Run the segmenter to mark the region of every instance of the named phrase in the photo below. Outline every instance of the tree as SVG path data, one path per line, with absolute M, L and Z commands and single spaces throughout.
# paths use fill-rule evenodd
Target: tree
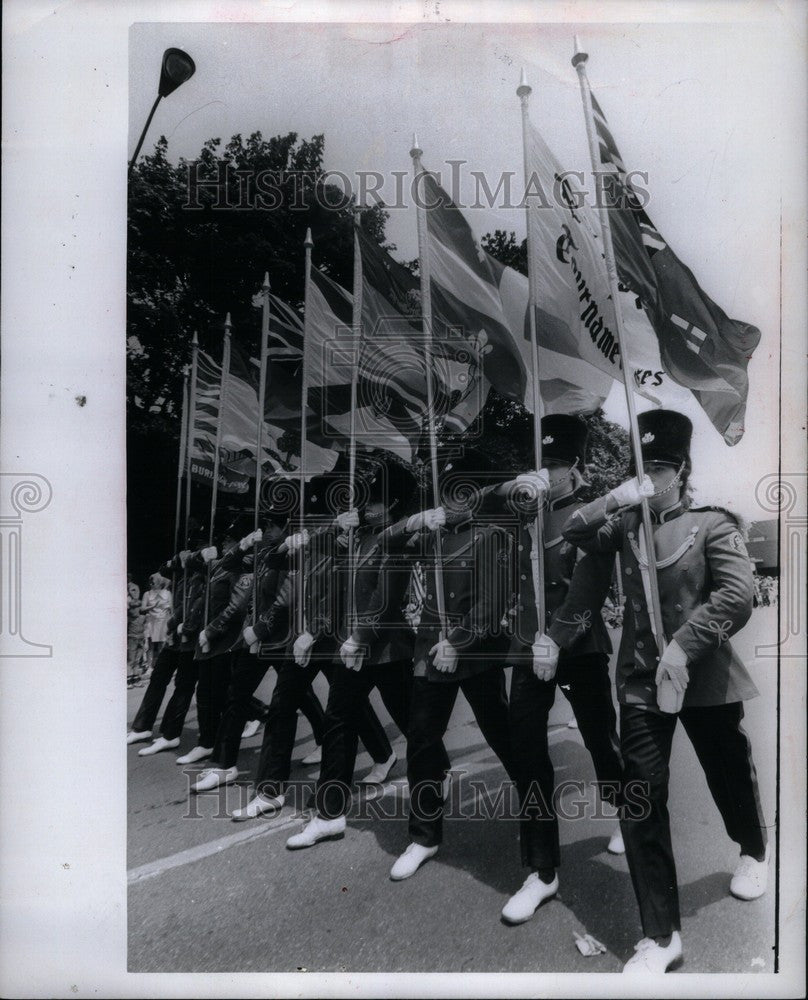
M 130 174 L 128 213 L 127 334 L 127 445 L 130 569 L 141 577 L 154 569 L 168 553 L 172 543 L 183 373 L 190 360 L 192 335 L 197 330 L 202 348 L 220 358 L 224 317 L 231 312 L 234 338 L 256 353 L 261 313 L 252 307 L 252 299 L 268 271 L 273 292 L 294 307 L 302 306 L 304 291 L 304 237 L 310 226 L 314 241 L 313 260 L 341 284 L 351 288 L 353 265 L 353 205 L 339 188 L 324 182 L 324 135 L 301 140 L 295 132 L 268 138 L 257 132 L 245 139 L 235 134 L 225 146 L 218 137 L 204 143 L 197 159 L 170 163 L 166 138 L 161 136 L 152 153 L 140 159 Z M 379 205 L 362 212 L 362 227 L 382 245 L 387 214 Z M 204 490 L 194 489 L 196 512 L 206 518 Z

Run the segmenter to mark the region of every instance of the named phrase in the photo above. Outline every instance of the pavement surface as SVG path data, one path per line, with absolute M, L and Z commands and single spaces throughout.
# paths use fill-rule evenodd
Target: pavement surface
M 386 786 L 358 792 L 344 839 L 291 853 L 284 841 L 304 824 L 299 809 L 288 806 L 277 816 L 235 825 L 229 814 L 247 801 L 263 732 L 242 745 L 239 782 L 216 792 L 191 797 L 187 787 L 204 764 L 182 769 L 175 760 L 196 742 L 196 718 L 192 707 L 179 750 L 141 759 L 138 744 L 129 748 L 129 971 L 137 972 L 618 972 L 642 934 L 625 858 L 609 855 L 605 848 L 616 821 L 596 814 L 592 764 L 560 692 L 549 723 L 556 781 L 585 781 L 584 794 L 573 786 L 560 799 L 569 818 L 561 823 L 562 861 L 559 896 L 543 905 L 529 922 L 513 928 L 502 923 L 499 911 L 527 874 L 519 865 L 518 824 L 506 818 L 447 818 L 440 852 L 411 879 L 396 884 L 387 877 L 391 865 L 407 845 L 405 745 L 375 694 L 372 699 L 399 758 Z M 773 826 L 769 892 L 758 901 L 740 902 L 727 890 L 738 852 L 727 836 L 689 742 L 678 726 L 672 755 L 670 805 L 683 922 L 684 972 L 775 972 L 775 901 L 778 870 Z M 755 646 L 774 640 L 776 609 L 757 609 L 749 625 L 734 641 L 762 695 L 746 705 L 745 727 L 751 738 L 767 823 L 775 817 L 777 693 L 777 660 L 755 657 Z M 461 695 L 453 714 L 446 743 L 456 772 L 452 796 L 455 811 L 465 810 L 487 790 L 492 802 L 506 774 L 483 740 Z M 300 805 L 319 769 L 302 767 L 300 761 L 314 746 L 307 722 L 300 717 L 292 776 Z M 606 954 L 584 958 L 575 947 L 574 933 L 590 933 L 607 947 Z M 134 718 L 143 688 L 129 691 L 129 719 Z M 360 752 L 355 776 L 360 777 L 372 766 L 368 755 Z M 275 678 L 272 671 L 257 693 L 268 701 Z M 321 676 L 314 686 L 325 703 L 327 688 Z

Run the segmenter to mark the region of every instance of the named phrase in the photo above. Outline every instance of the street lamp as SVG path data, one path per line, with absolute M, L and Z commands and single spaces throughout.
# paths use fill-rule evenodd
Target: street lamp
M 148 129 L 160 100 L 170 94 L 190 78 L 195 72 L 195 64 L 192 58 L 182 50 L 177 48 L 167 48 L 163 55 L 160 78 L 158 89 L 158 95 L 151 109 L 133 155 L 129 163 L 128 173 L 130 173 L 141 149 Z

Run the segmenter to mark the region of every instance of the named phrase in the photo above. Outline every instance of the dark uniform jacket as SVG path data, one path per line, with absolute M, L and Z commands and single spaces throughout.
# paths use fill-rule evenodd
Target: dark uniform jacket
M 202 627 L 204 607 L 205 564 L 199 551 L 188 554 L 184 567 L 179 553 L 160 568 L 161 575 L 172 576 L 175 581 L 172 612 L 167 624 L 167 644 L 182 652 L 193 651 L 198 634 Z M 182 623 L 183 631 L 182 636 L 177 636 L 176 629 Z M 186 629 L 186 618 L 189 624 Z
M 410 580 L 411 563 L 400 551 L 400 543 L 394 546 L 395 551 L 390 551 L 390 530 L 386 529 L 376 532 L 361 527 L 354 531 L 355 611 L 356 619 L 353 631 L 358 642 L 366 649 L 363 664 L 384 664 L 412 659 L 416 633 L 405 618 L 406 595 Z M 347 573 L 346 586 L 349 586 L 351 566 L 347 557 L 343 561 Z M 350 634 L 353 623 L 346 621 L 346 632 Z
M 543 528 L 544 538 L 545 631 L 561 649 L 565 658 L 593 653 L 611 653 L 612 646 L 601 612 L 612 578 L 614 558 L 613 553 L 583 553 L 563 538 L 561 531 L 571 513 L 583 505 L 577 497 L 570 495 L 551 502 L 544 512 Z M 514 532 L 516 551 L 516 569 L 513 637 L 507 659 L 511 663 L 533 662 L 531 646 L 538 630 L 532 558 L 534 547 L 534 520 L 521 506 L 511 500 L 512 488 L 506 484 L 487 488 L 481 492 L 475 515 L 479 522 L 497 521 Z M 459 515 L 448 514 L 447 519 L 453 523 Z
M 759 692 L 728 640 L 747 623 L 752 611 L 753 581 L 752 565 L 736 520 L 727 512 L 713 508 L 685 509 L 680 502 L 652 517 L 660 595 L 665 637 L 676 640 L 687 655 L 690 678 L 684 699 L 684 708 L 726 704 L 754 697 Z M 655 675 L 659 656 L 650 621 L 640 562 L 646 558 L 639 546 L 642 526 L 640 510 L 623 510 L 607 516 L 605 496 L 573 512 L 562 532 L 566 540 L 590 552 L 619 552 L 626 607 L 617 671 L 617 692 L 620 703 L 656 706 Z
M 273 643 L 269 641 L 274 622 L 272 612 L 279 593 L 289 575 L 289 557 L 286 551 L 278 552 L 280 542 L 273 542 L 259 549 L 258 562 L 257 614 L 253 615 L 253 629 L 262 646 L 272 647 Z M 246 601 L 243 624 L 251 611 L 253 592 L 253 575 L 250 574 L 249 594 L 240 596 Z M 287 644 L 289 636 L 289 623 L 287 615 L 284 620 L 285 626 L 280 641 L 275 641 L 274 646 Z
M 198 643 L 198 634 L 212 621 L 218 618 L 226 609 L 230 600 L 231 590 L 243 574 L 229 567 L 234 565 L 233 555 L 237 548 L 211 562 L 206 570 L 209 574 L 209 585 L 205 583 L 202 599 L 202 621 L 194 633 L 195 651 L 195 659 L 204 660 L 225 652 L 229 647 L 220 634 L 209 646 L 207 652 L 203 652 Z M 207 603 L 207 615 L 204 611 Z M 207 591 L 207 602 L 204 592 Z M 184 624 L 183 633 L 187 630 Z
M 303 604 L 305 616 L 305 627 L 315 640 L 311 650 L 311 657 L 333 660 L 345 636 L 339 629 L 343 596 L 340 592 L 336 571 L 337 531 L 331 524 L 309 532 L 309 541 L 304 550 L 304 587 Z M 269 610 L 262 616 L 256 631 L 260 639 L 273 645 L 286 644 L 291 648 L 299 633 L 296 611 L 299 600 L 299 571 L 294 570 L 285 577 Z
M 502 622 L 507 609 L 511 588 L 512 535 L 497 526 L 476 524 L 469 515 L 449 529 L 441 529 L 442 545 L 442 579 L 448 627 L 447 639 L 459 650 L 458 664 L 455 673 L 443 673 L 435 669 L 429 651 L 439 638 L 440 623 L 435 586 L 435 538 L 433 531 L 406 532 L 406 519 L 388 529 L 387 540 L 391 552 L 403 552 L 424 565 L 426 591 L 414 649 L 414 674 L 438 682 L 453 682 L 501 665 L 511 640 Z

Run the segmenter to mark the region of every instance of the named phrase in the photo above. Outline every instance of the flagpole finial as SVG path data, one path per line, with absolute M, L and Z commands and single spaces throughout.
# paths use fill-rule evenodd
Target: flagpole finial
M 198 337 L 198 333 L 195 329 L 192 340 L 192 345 L 197 347 L 199 342 Z
M 523 66 L 521 73 L 520 82 L 516 92 L 518 97 L 528 97 L 532 92 L 532 88 L 528 83 L 525 69 Z
M 313 241 L 310 227 L 307 229 L 304 241 L 304 248 L 313 248 Z
M 585 63 L 588 59 L 588 53 L 582 49 L 579 36 L 575 33 L 574 38 L 574 54 L 571 61 L 572 65 L 577 68 L 578 64 Z
M 270 288 L 270 281 L 268 272 L 265 272 L 264 279 L 262 287 L 264 291 L 268 291 Z
M 417 133 L 413 132 L 412 147 L 410 151 L 410 157 L 419 157 L 422 155 L 423 151 L 419 143 Z

